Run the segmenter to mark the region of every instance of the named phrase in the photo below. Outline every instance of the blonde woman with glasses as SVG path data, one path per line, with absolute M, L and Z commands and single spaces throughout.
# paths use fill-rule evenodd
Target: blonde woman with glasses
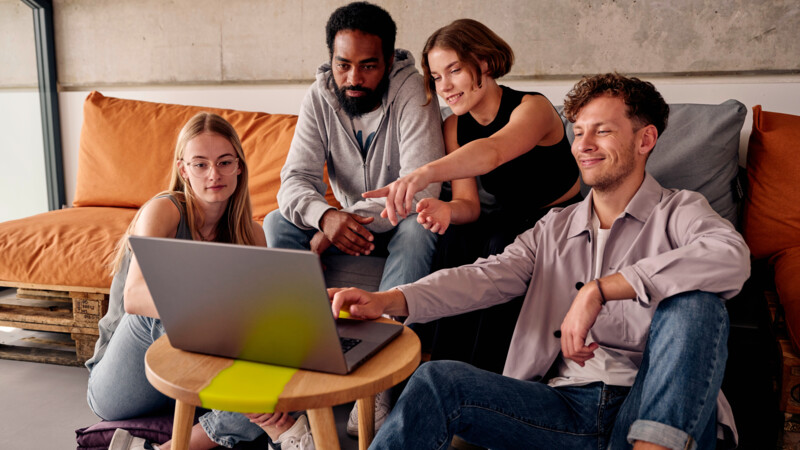
M 178 136 L 169 188 L 144 204 L 135 216 L 119 244 L 114 265 L 108 312 L 99 324 L 100 332 L 94 355 L 86 364 L 90 371 L 87 396 L 89 405 L 98 416 L 105 420 L 121 420 L 168 411 L 175 403 L 153 388 L 145 378 L 144 355 L 150 344 L 165 333 L 135 257 L 129 249 L 128 236 L 133 235 L 220 242 L 244 245 L 266 246 L 266 240 L 260 224 L 252 220 L 251 204 L 248 189 L 248 170 L 240 140 L 234 128 L 220 116 L 209 113 L 199 113 L 189 120 Z M 261 427 L 242 414 L 209 410 L 191 432 L 190 449 L 210 449 L 219 445 L 230 447 L 242 440 L 253 440 L 263 432 Z M 304 415 L 298 421 L 286 413 L 277 413 L 266 418 L 262 415 L 252 416 L 264 429 L 274 442 L 312 441 Z M 125 430 L 117 430 L 111 446 L 129 436 Z M 160 446 L 156 443 L 141 443 L 147 448 L 171 448 L 168 441 Z

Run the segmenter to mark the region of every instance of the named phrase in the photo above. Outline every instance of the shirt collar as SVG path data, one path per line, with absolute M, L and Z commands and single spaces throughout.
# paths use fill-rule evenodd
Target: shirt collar
M 650 174 L 646 172 L 645 179 L 621 215 L 624 216 L 628 215 L 641 222 L 645 221 L 657 204 L 661 201 L 663 194 L 663 188 Z M 576 207 L 573 218 L 570 225 L 568 236 L 570 238 L 575 237 L 585 232 L 589 233 L 592 228 L 591 222 L 593 213 L 592 208 L 593 191 L 590 191 L 586 198 Z

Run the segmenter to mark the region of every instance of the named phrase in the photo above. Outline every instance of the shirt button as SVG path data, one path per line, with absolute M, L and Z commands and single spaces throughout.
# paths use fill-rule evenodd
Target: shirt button
M 561 331 L 559 330 L 557 330 L 553 332 L 553 334 L 556 338 L 560 338 L 561 336 Z
M 576 290 L 580 290 L 584 285 L 584 283 L 582 282 L 577 282 L 575 285 Z

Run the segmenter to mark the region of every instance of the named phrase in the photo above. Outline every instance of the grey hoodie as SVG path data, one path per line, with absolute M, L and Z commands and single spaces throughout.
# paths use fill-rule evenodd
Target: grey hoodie
M 286 162 L 281 172 L 281 184 L 277 198 L 280 210 L 284 217 L 302 229 L 318 229 L 321 216 L 332 207 L 325 201 L 324 194 L 327 188 L 323 178 L 323 167 L 326 162 L 333 193 L 345 211 L 376 219 L 366 227 L 373 232 L 385 232 L 392 229 L 391 222 L 379 216 L 386 199 L 362 199 L 361 193 L 385 186 L 421 166 L 444 156 L 444 148 L 438 103 L 435 97 L 426 107 L 423 79 L 415 67 L 412 55 L 406 50 L 396 49 L 387 90 L 382 99 L 383 116 L 365 158 L 356 141 L 350 122 L 342 112 L 334 90 L 330 62 L 319 67 L 315 81 L 304 98 Z M 441 183 L 433 183 L 415 196 L 415 203 L 426 197 L 439 198 Z

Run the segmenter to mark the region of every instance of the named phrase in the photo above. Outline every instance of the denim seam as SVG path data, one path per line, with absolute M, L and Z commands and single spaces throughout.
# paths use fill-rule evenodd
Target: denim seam
M 537 424 L 530 422 L 500 409 L 492 408 L 477 404 L 464 404 L 461 408 L 473 408 L 480 409 L 502 415 L 515 421 L 534 428 L 573 436 L 585 437 L 596 436 L 598 432 L 583 433 L 579 433 L 558 429 Z
M 725 317 L 718 313 L 717 315 L 716 332 L 717 339 L 714 343 L 715 352 L 712 352 L 712 358 L 708 365 L 706 366 L 707 370 L 703 377 L 704 384 L 706 393 L 710 384 L 712 375 L 717 369 L 719 361 L 717 348 L 718 350 L 722 344 L 720 340 L 723 334 L 720 330 L 724 327 Z M 700 434 L 702 431 L 698 427 L 702 412 L 707 408 L 706 395 L 695 411 L 694 415 L 691 419 L 689 425 L 689 429 L 697 430 Z

